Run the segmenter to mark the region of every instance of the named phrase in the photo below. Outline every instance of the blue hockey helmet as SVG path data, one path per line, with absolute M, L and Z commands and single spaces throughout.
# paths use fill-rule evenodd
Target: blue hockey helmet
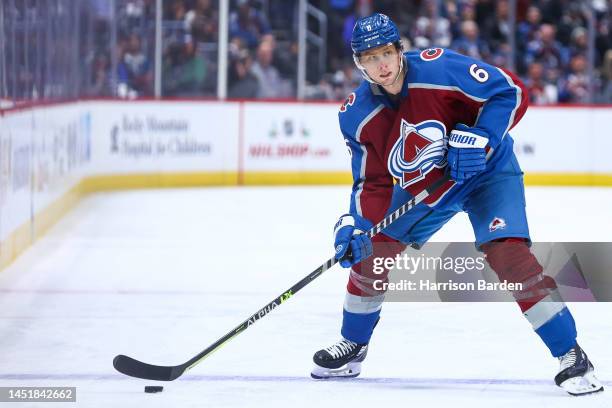
M 388 16 L 380 13 L 375 13 L 373 15 L 359 19 L 354 25 L 351 41 L 351 46 L 353 53 L 353 60 L 359 70 L 361 71 L 362 75 L 368 82 L 376 84 L 376 82 L 371 78 L 366 69 L 361 63 L 359 57 L 362 52 L 378 47 L 393 44 L 401 50 L 402 48 L 401 40 L 398 28 Z M 399 58 L 399 69 L 394 81 L 397 81 L 403 69 L 403 58 Z
M 351 39 L 351 47 L 354 54 L 358 55 L 367 50 L 377 47 L 386 45 L 390 43 L 400 43 L 400 35 L 397 27 L 386 14 L 376 13 L 370 16 L 358 19 L 354 26 Z

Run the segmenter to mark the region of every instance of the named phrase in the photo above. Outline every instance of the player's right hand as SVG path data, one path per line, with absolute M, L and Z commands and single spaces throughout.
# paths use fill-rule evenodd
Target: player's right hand
M 342 267 L 347 268 L 358 263 L 372 255 L 373 251 L 372 242 L 365 232 L 371 228 L 372 224 L 366 219 L 362 217 L 346 214 L 341 216 L 334 229 L 334 244 L 336 255 L 336 259 L 338 259 Z
M 457 184 L 461 184 L 486 169 L 486 155 L 485 146 L 489 143 L 488 135 L 482 130 L 469 127 L 463 124 L 457 124 L 450 134 L 447 154 L 448 170 L 451 179 L 455 181 Z

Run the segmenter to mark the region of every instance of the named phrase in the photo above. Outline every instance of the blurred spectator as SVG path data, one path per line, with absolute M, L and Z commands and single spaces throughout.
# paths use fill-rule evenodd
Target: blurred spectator
M 204 94 L 204 86 L 208 71 L 207 64 L 203 57 L 196 52 L 196 46 L 192 38 L 188 37 L 183 44 L 175 44 L 169 48 L 168 53 L 164 58 L 163 79 L 163 94 L 169 96 L 195 96 Z
M 599 66 L 604 63 L 606 54 L 612 47 L 612 3 L 602 3 L 602 10 L 598 13 L 599 17 L 597 23 L 595 42 L 596 53 L 597 59 L 596 61 Z M 593 3 L 597 5 L 597 2 Z
M 454 41 L 451 46 L 453 49 L 463 54 L 474 58 L 488 60 L 490 53 L 487 45 L 479 36 L 479 31 L 478 27 L 474 21 L 469 20 L 467 21 L 463 21 L 461 25 L 461 37 Z
M 238 57 L 234 58 L 231 64 L 228 77 L 228 98 L 247 99 L 253 99 L 258 97 L 259 81 L 251 71 L 252 60 L 247 49 L 245 49 Z
M 151 65 L 149 60 L 142 50 L 140 37 L 135 34 L 131 34 L 128 38 L 123 54 L 118 65 L 118 80 L 119 88 L 123 97 L 128 96 L 135 96 L 150 95 L 152 90 L 152 82 L 153 78 Z
M 461 21 L 476 21 L 476 16 L 475 1 L 468 1 L 464 2 L 460 2 L 459 4 L 459 8 Z
M 553 18 L 548 14 L 544 13 L 544 18 L 546 22 L 555 26 L 557 31 L 557 40 L 566 46 L 570 43 L 573 30 L 577 27 L 586 27 L 586 19 L 584 13 L 584 2 L 564 0 L 552 0 L 551 3 L 559 3 L 561 16 L 559 19 Z M 542 7 L 546 7 L 546 2 L 543 2 Z M 546 11 L 550 10 L 549 6 Z
M 528 8 L 526 16 L 526 20 L 518 23 L 517 28 L 517 43 L 519 47 L 524 47 L 529 42 L 535 39 L 535 36 L 540 27 L 541 23 L 541 11 L 537 6 L 533 5 Z
M 155 20 L 155 5 L 153 0 L 125 0 L 116 2 L 116 19 L 118 24 L 119 34 L 126 35 L 135 32 L 145 32 L 148 25 Z
M 112 94 L 111 90 L 110 67 L 110 62 L 108 56 L 103 53 L 97 55 L 94 59 L 92 66 L 91 76 L 88 89 L 87 94 L 91 96 L 111 96 Z
M 272 41 L 265 41 L 260 44 L 257 50 L 257 56 L 256 61 L 253 65 L 251 70 L 253 74 L 257 79 L 258 83 L 258 87 L 257 98 L 283 98 L 290 97 L 291 93 L 286 82 L 281 79 L 278 69 L 272 65 L 272 61 L 274 50 Z
M 331 81 L 332 87 L 332 99 L 337 100 L 341 100 L 351 93 L 356 87 L 358 87 L 363 78 L 360 71 L 351 63 L 344 65 L 343 69 L 336 71 L 333 76 Z
M 557 79 L 566 66 L 568 58 L 567 54 L 567 49 L 560 44 L 556 39 L 556 31 L 555 27 L 549 24 L 542 24 L 534 39 L 528 43 L 525 55 L 525 61 L 527 65 L 537 62 L 541 62 L 546 70 L 549 71 L 548 76 L 552 79 Z
M 511 48 L 509 43 L 500 43 L 498 47 L 490 56 L 487 60 L 487 62 L 499 67 L 510 67 Z
M 90 7 L 89 12 L 92 19 L 93 36 L 94 48 L 100 48 L 104 44 L 108 45 L 110 40 L 110 32 L 109 27 L 111 16 L 112 16 L 111 3 L 106 0 L 89 0 Z
M 184 0 L 172 0 L 170 3 L 169 1 L 170 7 L 164 15 L 166 19 L 177 21 L 184 21 L 186 17 L 187 11 Z
M 608 50 L 604 56 L 603 60 L 602 73 L 602 78 L 604 82 L 602 87 L 602 91 L 600 96 L 598 102 L 607 103 L 609 104 L 612 103 L 612 50 Z
M 588 41 L 587 30 L 583 27 L 575 27 L 571 35 L 571 42 L 569 48 L 570 55 L 573 56 L 579 54 L 585 55 L 587 51 L 588 47 Z
M 508 22 L 509 10 L 508 0 L 501 0 L 495 3 L 495 18 L 486 18 L 484 22 L 480 24 L 483 27 L 482 32 L 482 37 L 487 39 L 489 47 L 492 53 L 504 52 L 499 48 L 503 48 L 504 44 L 508 44 L 508 38 L 510 34 Z
M 423 3 L 424 12 L 422 16 L 418 17 L 414 25 L 413 36 L 416 48 L 427 48 L 435 46 L 440 47 L 449 47 L 452 38 L 449 20 L 438 14 L 437 5 L 437 1 L 428 0 Z
M 298 59 L 298 46 L 296 41 L 286 42 L 281 45 L 278 44 L 273 34 L 267 34 L 262 37 L 261 42 L 269 42 L 274 51 L 272 65 L 277 68 L 282 78 L 295 81 L 297 74 L 297 66 L 296 62 Z
M 261 12 L 252 7 L 249 0 L 238 0 L 237 5 L 237 10 L 230 13 L 229 20 L 229 31 L 230 37 L 239 37 L 244 41 L 248 48 L 252 49 L 256 48 L 262 35 L 266 34 L 270 32 L 270 28 L 266 18 Z
M 552 104 L 557 102 L 558 94 L 556 86 L 546 82 L 544 75 L 544 69 L 541 63 L 535 62 L 529 66 L 528 75 L 525 81 L 525 84 L 528 90 L 530 101 L 530 103 L 540 105 Z
M 587 74 L 587 63 L 586 58 L 582 55 L 577 55 L 572 58 L 570 64 L 570 72 L 562 79 L 561 84 L 559 98 L 559 102 L 578 103 L 589 103 L 588 86 L 589 88 L 589 78 Z
M 244 53 L 244 51 L 248 51 L 248 50 L 245 43 L 242 38 L 237 37 L 233 37 L 229 42 L 228 47 L 229 58 L 237 58 L 241 57 Z
M 211 0 L 197 0 L 196 4 L 194 9 L 187 12 L 185 16 L 185 23 L 188 31 L 196 41 L 203 42 L 215 42 L 218 38 L 218 12 L 212 5 Z

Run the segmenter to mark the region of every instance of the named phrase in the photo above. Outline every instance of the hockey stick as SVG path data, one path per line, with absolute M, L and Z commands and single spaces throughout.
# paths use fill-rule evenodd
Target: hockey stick
M 292 296 L 338 262 L 333 256 L 308 275 L 270 302 L 231 331 L 226 334 L 204 350 L 183 364 L 172 366 L 161 366 L 145 363 L 124 355 L 117 355 L 113 361 L 113 365 L 116 370 L 128 376 L 151 380 L 166 381 L 174 380 L 199 363 L 230 340 L 247 329 L 274 309 L 286 301 Z M 442 177 L 386 217 L 366 233 L 370 238 L 376 235 L 400 217 L 420 203 L 450 179 L 446 177 Z

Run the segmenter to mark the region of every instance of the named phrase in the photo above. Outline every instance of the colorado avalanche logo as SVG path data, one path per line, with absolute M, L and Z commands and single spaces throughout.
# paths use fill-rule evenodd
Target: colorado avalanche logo
M 498 217 L 494 217 L 494 218 L 489 225 L 489 232 L 493 232 L 499 229 L 505 229 L 506 227 L 506 223 L 504 219 Z
M 415 125 L 409 123 L 402 119 L 400 127 L 400 136 L 391 150 L 388 160 L 388 168 L 393 177 L 397 179 L 403 189 L 423 179 L 433 168 L 442 168 L 446 166 L 446 129 L 443 123 L 435 120 L 427 120 Z
M 420 58 L 425 61 L 432 61 L 437 59 L 443 54 L 444 50 L 440 48 L 432 48 L 424 50 L 420 53 Z
M 348 106 L 352 106 L 354 104 L 356 96 L 354 92 L 347 97 L 343 103 L 340 108 L 340 112 L 346 112 Z

